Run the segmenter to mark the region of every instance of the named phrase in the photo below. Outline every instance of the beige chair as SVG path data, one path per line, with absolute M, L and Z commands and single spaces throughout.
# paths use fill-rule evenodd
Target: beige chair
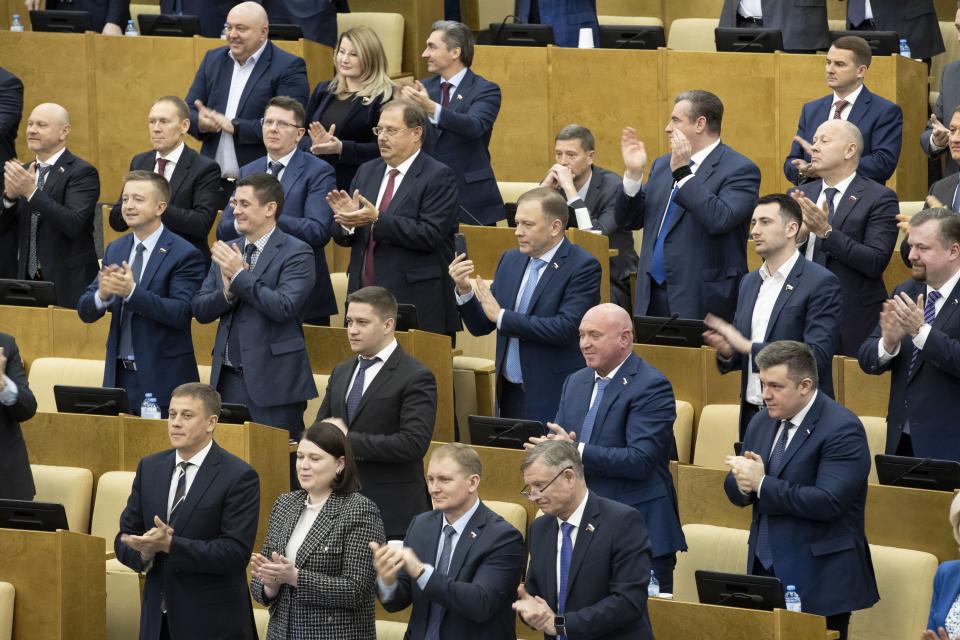
M 304 424 L 308 427 L 313 424 L 324 398 L 329 378 L 329 374 L 312 374 L 318 390 L 318 397 L 307 401 L 307 406 L 304 415 Z
M 253 610 L 254 614 L 255 624 L 259 638 L 265 639 L 267 636 L 267 629 L 270 617 L 269 615 L 269 611 L 265 609 L 259 608 L 255 605 Z
M 920 211 L 926 206 L 924 201 L 899 201 L 899 213 L 913 216 L 912 215 Z
M 111 560 L 107 562 L 106 575 L 106 640 L 129 640 L 139 636 L 141 604 L 140 591 L 140 574 L 134 572 L 121 564 L 116 560 Z
M 484 501 L 485 505 L 502 517 L 519 531 L 524 539 L 526 538 L 527 520 L 527 513 L 525 508 L 517 503 L 502 501 Z
M 875 455 L 885 453 L 887 429 L 886 418 L 882 417 L 864 416 L 859 417 L 864 426 L 866 433 L 870 455 L 871 467 L 868 482 L 872 484 L 879 484 L 878 479 L 875 462 Z
M 209 365 L 198 365 L 199 380 L 201 383 L 208 384 L 210 383 L 211 373 L 212 367 Z
M 15 589 L 12 584 L 5 582 L 0 582 L 0 640 L 12 640 L 13 623 L 15 599 Z
M 506 17 L 514 14 L 515 8 L 515 0 L 482 0 L 477 2 L 478 14 L 478 24 L 480 29 L 487 29 L 491 23 L 499 24 L 504 21 Z
M 36 488 L 35 501 L 63 504 L 66 514 L 69 530 L 85 534 L 89 530 L 91 499 L 93 487 L 93 473 L 88 469 L 84 468 L 30 464 Z
M 380 40 L 387 58 L 387 72 L 390 77 L 401 75 L 402 63 L 404 24 L 404 19 L 401 14 L 393 13 L 365 12 L 337 13 L 338 34 L 357 26 L 366 26 L 375 32 Z
M 598 15 L 598 23 L 601 25 L 612 25 L 621 26 L 625 25 L 638 26 L 658 26 L 662 28 L 664 26 L 661 18 L 644 16 L 626 16 Z
M 453 356 L 453 374 L 455 411 L 460 431 L 460 438 L 462 442 L 470 443 L 468 420 L 469 415 L 494 415 L 495 379 L 495 362 L 490 359 L 465 356 Z
M 957 33 L 953 22 L 947 21 L 940 21 L 939 25 L 945 48 L 944 53 L 934 56 L 931 61 L 930 70 L 931 83 L 930 81 L 931 94 L 936 93 L 938 95 L 941 87 L 941 81 L 944 68 L 952 62 L 956 60 L 960 59 L 960 43 L 958 43 Z
M 159 3 L 130 3 L 129 8 L 130 16 L 136 21 L 138 16 L 141 14 L 150 14 L 155 15 L 161 12 Z M 123 28 L 125 25 L 121 25 Z
M 701 18 L 685 18 L 674 20 L 671 24 L 667 40 L 667 47 L 674 50 L 716 52 L 714 30 L 719 26 L 719 19 Z
M 694 575 L 695 570 L 706 570 L 733 573 L 746 573 L 749 531 L 703 524 L 687 524 L 682 527 L 688 547 L 688 552 L 677 554 L 677 563 L 674 575 L 674 599 L 686 602 L 699 602 Z
M 505 203 L 516 203 L 520 196 L 530 190 L 538 187 L 540 183 L 532 182 L 504 182 L 498 181 L 498 186 L 501 196 Z
M 28 378 L 30 387 L 36 398 L 39 412 L 55 413 L 57 411 L 53 391 L 54 385 L 70 385 L 98 387 L 102 386 L 104 369 L 104 360 L 92 360 L 72 358 L 45 357 L 35 359 L 31 364 Z
M 676 418 L 673 427 L 679 462 L 684 463 L 689 463 L 692 445 L 693 431 L 693 423 L 694 413 L 693 406 L 688 402 L 678 400 L 676 403 Z
M 102 537 L 105 541 L 107 555 L 114 551 L 114 541 L 119 529 L 119 519 L 131 493 L 135 472 L 125 471 L 110 471 L 101 475 L 97 483 L 96 494 L 90 524 L 90 535 Z
M 724 462 L 726 456 L 734 453 L 733 444 L 739 440 L 739 405 L 707 405 L 703 407 L 697 429 L 693 460 L 694 465 L 710 468 L 726 469 Z
M 348 283 L 348 275 L 344 272 L 334 272 L 330 274 L 331 283 L 334 293 L 338 311 L 338 314 L 330 316 L 330 327 L 340 327 L 344 326 L 346 309 L 346 302 Z
M 845 19 L 832 19 L 828 21 L 828 29 L 832 31 L 843 31 L 847 29 Z
M 399 622 L 382 620 L 376 620 L 376 640 L 403 640 L 408 624 Z

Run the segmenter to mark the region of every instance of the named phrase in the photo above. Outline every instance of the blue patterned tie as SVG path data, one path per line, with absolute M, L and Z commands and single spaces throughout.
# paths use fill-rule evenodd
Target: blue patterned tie
M 452 536 L 457 532 L 452 525 L 446 524 L 443 529 L 444 538 L 441 542 L 440 558 L 434 572 L 439 574 L 446 575 L 449 569 L 453 546 L 452 543 Z M 424 637 L 425 640 L 439 640 L 439 630 L 444 607 L 436 603 L 431 603 L 428 618 L 427 628 Z
M 121 316 L 121 327 L 118 354 L 120 358 L 125 359 L 132 358 L 134 354 L 132 340 L 132 329 L 131 325 L 132 313 L 127 308 L 125 302 L 122 307 Z M 135 250 L 136 252 L 131 269 L 134 283 L 139 284 L 143 266 L 143 254 L 145 250 L 143 243 L 138 243 Z
M 236 326 L 236 312 L 241 302 L 236 302 L 233 310 L 224 353 L 224 360 L 228 365 L 236 368 L 240 368 L 242 364 L 242 356 L 241 347 L 239 343 L 239 330 Z M 255 243 L 247 243 L 244 248 L 245 261 L 249 270 L 255 265 L 254 255 L 257 250 Z
M 526 272 L 526 281 L 515 309 L 517 313 L 526 314 L 531 299 L 539 279 L 539 272 L 547 264 L 544 260 L 537 258 L 531 258 L 528 264 Z M 518 384 L 522 382 L 522 372 L 519 353 L 519 342 L 517 338 L 508 338 L 507 352 L 504 367 L 504 376 L 511 382 Z
M 657 237 L 655 243 L 650 265 L 649 274 L 658 285 L 663 285 L 666 279 L 664 256 L 664 245 L 665 239 L 671 227 L 674 215 L 679 206 L 676 202 L 676 196 L 681 187 L 676 183 L 670 195 L 667 208 Z M 696 164 L 692 159 L 688 164 L 691 168 Z
M 935 319 L 936 312 L 935 307 L 936 302 L 940 299 L 941 295 L 938 291 L 931 291 L 927 296 L 924 308 L 924 323 L 932 326 Z M 908 371 L 908 376 L 912 373 L 919 359 L 920 350 L 914 345 L 912 351 L 910 365 Z
M 609 378 L 596 378 L 595 383 L 597 388 L 595 396 L 584 419 L 580 432 L 577 439 L 584 444 L 589 444 L 598 410 L 602 400 L 605 389 L 610 382 Z
M 758 523 L 758 531 L 756 549 L 756 555 L 760 560 L 765 569 L 769 571 L 773 564 L 772 551 L 770 543 L 767 515 L 761 513 Z M 790 429 L 793 425 L 788 421 L 782 421 L 783 428 L 771 454 L 767 467 L 767 474 L 772 476 L 776 474 L 782 461 L 787 445 Z
M 569 572 L 572 559 L 573 547 L 573 543 L 571 535 L 575 526 L 568 522 L 564 522 L 560 524 L 562 532 L 562 541 L 560 553 L 560 568 L 557 613 L 562 616 L 566 610 L 566 604 L 568 584 Z M 556 637 L 561 640 L 566 640 L 566 636 L 561 635 Z
M 348 394 L 346 401 L 346 420 L 348 425 L 351 424 L 362 398 L 365 379 L 365 373 L 368 368 L 374 364 L 381 361 L 379 357 L 369 358 L 360 357 L 357 373 L 353 385 Z

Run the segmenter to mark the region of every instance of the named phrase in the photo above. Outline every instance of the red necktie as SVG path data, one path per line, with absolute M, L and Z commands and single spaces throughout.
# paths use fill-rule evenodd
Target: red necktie
M 452 88 L 452 84 L 448 82 L 441 82 L 442 95 L 441 106 L 445 108 L 449 105 L 450 97 L 450 92 Z
M 845 100 L 840 100 L 835 103 L 834 107 L 835 107 L 833 119 L 841 119 L 841 115 L 843 111 L 849 103 Z
M 368 241 L 364 259 L 362 279 L 362 287 L 371 286 L 375 284 L 375 275 L 374 252 L 376 244 L 372 226 L 369 231 Z M 385 214 L 392 200 L 395 188 L 395 178 L 401 173 L 396 169 L 391 169 L 388 174 L 388 180 L 382 197 L 378 207 L 378 210 L 381 215 Z
M 165 171 L 167 164 L 170 161 L 161 157 L 156 158 L 157 169 L 156 173 L 157 173 L 161 176 L 165 176 Z

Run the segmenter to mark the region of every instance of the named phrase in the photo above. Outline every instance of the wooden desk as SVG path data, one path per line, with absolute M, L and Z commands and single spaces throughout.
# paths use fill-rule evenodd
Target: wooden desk
M 688 640 L 692 638 L 709 638 L 713 640 L 739 640 L 745 638 L 788 640 L 808 640 L 814 638 L 829 638 L 824 617 L 778 609 L 773 611 L 757 611 L 731 607 L 717 606 L 658 599 L 648 600 L 648 610 L 655 635 L 658 640 Z

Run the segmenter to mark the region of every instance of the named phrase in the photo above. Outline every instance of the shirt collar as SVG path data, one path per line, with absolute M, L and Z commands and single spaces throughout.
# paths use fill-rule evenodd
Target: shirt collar
M 401 177 L 405 176 L 414 162 L 423 149 L 418 149 L 411 156 L 395 167 L 391 167 L 388 163 L 386 170 L 387 173 L 392 169 L 399 171 Z
M 831 187 L 839 190 L 837 195 L 842 196 L 846 192 L 856 175 L 856 170 L 848 176 L 834 185 L 830 185 L 824 180 L 822 181 L 823 187 L 821 195 L 825 189 Z
M 164 229 L 162 222 L 159 227 L 152 233 L 143 240 L 138 240 L 135 234 L 133 236 L 134 247 L 138 243 L 143 244 L 147 252 L 152 253 L 155 248 Z
M 272 234 L 276 229 L 276 224 L 270 230 L 254 241 L 258 253 L 263 251 L 264 248 Z M 245 240 L 243 246 L 245 247 L 249 242 Z
M 958 280 L 960 280 L 960 270 L 958 270 L 944 285 L 937 290 L 944 299 L 951 295 L 956 287 Z M 927 284 L 926 290 L 927 296 L 934 289 Z
M 593 176 L 593 172 L 591 167 L 591 171 L 586 181 L 583 185 L 581 189 L 578 190 L 578 197 L 585 202 Z
M 448 80 L 443 80 L 441 76 L 441 83 L 446 82 L 452 85 L 451 92 L 451 101 L 453 98 L 453 93 L 459 86 L 462 82 L 469 68 L 465 66 L 464 68 Z
M 551 262 L 563 241 L 564 237 L 562 235 L 557 244 L 553 247 L 540 256 L 538 256 L 539 259 L 547 263 Z
M 601 379 L 606 379 L 613 380 L 619 370 L 630 356 L 629 353 L 622 361 L 605 376 L 601 376 L 598 372 L 594 371 L 595 372 L 594 381 Z
M 192 457 L 190 458 L 189 462 L 199 468 L 202 464 L 212 448 L 213 440 L 211 439 L 205 447 Z M 185 461 L 178 449 L 175 456 L 175 461 L 177 465 Z
M 585 511 L 586 504 L 589 498 L 589 490 L 585 495 L 582 501 L 566 521 L 558 517 L 557 519 L 559 524 L 566 522 L 572 524 L 578 531 Z
M 453 526 L 456 531 L 458 537 L 462 535 L 467 525 L 479 507 L 480 503 L 479 497 L 477 499 L 473 506 L 459 518 L 454 522 L 449 522 L 445 513 L 443 516 L 443 523 Z
M 394 338 L 389 344 L 373 356 L 375 358 L 379 358 L 381 362 L 385 363 L 393 353 L 397 347 L 399 342 Z
M 769 267 L 765 261 L 758 271 L 763 282 L 772 277 L 776 277 L 782 280 L 786 278 L 792 270 L 800 256 L 799 250 L 795 250 L 792 256 L 786 260 L 774 274 L 769 273 Z
M 234 62 L 238 66 L 242 68 L 255 66 L 266 47 L 269 42 L 269 39 L 264 42 L 265 43 L 242 64 L 238 63 L 236 58 L 232 52 L 228 49 L 228 55 Z
M 280 162 L 283 166 L 283 170 L 288 168 L 293 155 L 295 154 L 298 149 L 296 145 L 291 151 L 284 156 L 276 160 L 272 160 L 269 154 L 269 152 L 266 158 L 269 167 L 269 162 Z
M 63 147 L 57 152 L 48 158 L 46 161 L 42 162 L 37 157 L 36 162 L 37 166 L 54 166 L 58 162 L 60 158 L 66 150 L 66 147 Z
M 787 419 L 795 426 L 800 427 L 818 395 L 818 391 L 814 389 L 814 393 L 806 405 L 791 418 Z
M 185 146 L 185 142 L 181 142 L 178 146 L 174 148 L 171 152 L 166 155 L 162 155 L 158 150 L 155 155 L 155 159 L 158 158 L 162 158 L 174 164 L 178 163 L 183 151 Z
M 851 107 L 855 103 L 859 96 L 863 92 L 864 86 L 862 83 L 858 88 L 853 91 L 847 96 L 844 98 L 840 98 L 835 92 L 833 95 L 833 99 L 832 104 L 835 104 L 842 99 L 847 101 Z
M 691 168 L 694 174 L 703 162 L 717 147 L 721 141 L 719 138 L 708 146 L 691 155 L 691 160 L 694 164 Z

